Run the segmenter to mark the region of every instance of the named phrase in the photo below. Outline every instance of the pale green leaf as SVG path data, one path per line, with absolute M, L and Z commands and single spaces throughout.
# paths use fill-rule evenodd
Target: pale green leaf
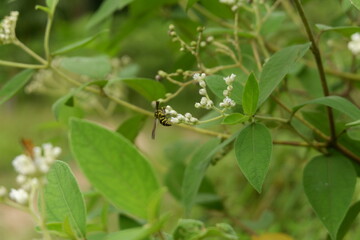
M 67 221 L 71 226 L 79 237 L 85 238 L 86 234 L 86 213 L 84 200 L 76 180 L 67 164 L 60 161 L 56 161 L 47 174 L 47 183 L 44 190 L 44 197 L 46 213 L 46 218 L 47 222 L 63 222 Z
M 246 116 L 240 113 L 233 113 L 229 115 L 228 115 L 223 119 L 222 124 L 225 124 L 230 125 L 235 124 L 242 123 L 248 120 L 249 118 L 249 116 Z
M 351 3 L 359 10 L 360 10 L 360 0 L 350 0 Z
M 347 158 L 339 154 L 334 154 L 330 156 L 318 156 L 312 159 L 307 165 L 304 170 L 303 181 L 305 193 L 309 201 L 319 218 L 328 230 L 332 239 L 335 240 L 341 224 L 345 217 L 350 205 L 354 191 L 356 182 L 356 173 L 352 165 Z
M 129 141 L 134 142 L 135 139 L 140 131 L 143 127 L 146 121 L 147 117 L 148 116 L 142 115 L 136 115 L 132 117 L 123 122 L 117 129 L 116 131 L 123 136 L 129 140 Z
M 306 44 L 290 46 L 280 50 L 270 57 L 268 61 L 265 63 L 260 77 L 259 84 L 259 106 L 267 99 L 279 84 L 282 80 L 294 67 L 296 62 L 301 59 L 308 50 L 311 44 L 307 42 Z
M 153 171 L 147 160 L 132 143 L 122 136 L 93 123 L 76 119 L 71 120 L 70 143 L 73 154 L 79 165 L 91 184 L 113 204 L 118 208 L 132 215 L 145 219 L 147 215 L 148 206 L 153 194 L 158 191 L 159 187 Z
M 336 32 L 341 34 L 346 37 L 350 37 L 351 35 L 355 33 L 360 32 L 360 27 L 352 26 L 340 26 L 334 27 L 321 24 L 316 24 L 316 27 L 323 32 Z
M 94 57 L 74 57 L 62 58 L 61 61 L 61 67 L 71 72 L 76 73 L 81 75 L 85 75 L 96 79 L 104 79 L 111 71 L 111 65 L 110 60 L 108 57 L 104 56 L 98 56 Z
M 8 100 L 18 92 L 31 78 L 34 72 L 33 70 L 29 69 L 21 72 L 16 75 L 7 82 L 0 90 L 0 105 L 2 104 Z
M 251 185 L 260 193 L 268 170 L 272 152 L 272 140 L 271 135 L 269 131 L 264 125 L 257 123 L 252 123 L 243 129 L 239 134 L 235 142 L 235 152 L 237 161 L 240 168 L 242 172 L 245 176 Z

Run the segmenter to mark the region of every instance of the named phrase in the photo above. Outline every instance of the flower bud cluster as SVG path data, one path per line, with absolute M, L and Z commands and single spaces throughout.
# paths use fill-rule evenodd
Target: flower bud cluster
M 196 73 L 193 75 L 193 79 L 198 82 L 200 87 L 199 94 L 203 96 L 200 101 L 200 102 L 195 103 L 195 107 L 198 108 L 200 108 L 211 109 L 214 105 L 213 101 L 209 98 L 208 93 L 207 95 L 206 84 L 205 80 L 206 74 L 204 73 Z
M 360 53 L 360 33 L 354 33 L 353 35 L 352 33 L 351 40 L 348 44 L 348 49 L 355 55 L 359 55 Z
M 12 11 L 9 16 L 4 17 L 0 24 L 0 44 L 9 44 L 13 42 L 16 38 L 15 31 L 16 23 L 18 18 L 19 12 L 15 11 Z
M 230 98 L 231 91 L 233 90 L 233 83 L 235 79 L 236 75 L 235 74 L 231 74 L 231 75 L 224 78 L 224 80 L 227 86 L 227 89 L 223 91 L 223 94 L 225 98 L 224 97 L 223 101 L 218 105 L 223 108 L 227 108 L 234 107 L 236 103 L 235 102 L 235 101 Z
M 52 146 L 52 144 L 48 143 L 43 145 L 40 147 L 36 146 L 28 150 L 32 152 L 27 155 L 23 154 L 18 156 L 13 160 L 12 164 L 15 170 L 19 174 L 16 178 L 16 182 L 20 185 L 20 189 L 11 189 L 9 194 L 9 198 L 15 202 L 19 204 L 24 205 L 28 203 L 29 199 L 30 191 L 35 187 L 39 186 L 40 182 L 42 178 L 49 170 L 51 166 L 55 161 L 61 152 L 61 148 Z M 6 187 L 0 186 L 0 198 L 6 196 L 7 192 Z
M 186 113 L 183 115 L 176 112 L 172 107 L 168 105 L 165 109 L 165 114 L 170 117 L 170 122 L 173 124 L 178 124 L 183 123 L 188 125 L 192 125 L 196 124 L 199 120 L 197 118 L 193 117 L 191 113 Z

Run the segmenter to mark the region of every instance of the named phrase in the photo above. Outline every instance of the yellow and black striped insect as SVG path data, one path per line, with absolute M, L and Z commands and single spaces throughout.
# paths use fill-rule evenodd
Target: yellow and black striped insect
M 166 115 L 165 112 L 165 108 L 163 107 L 159 108 L 159 103 L 160 102 L 156 101 L 156 108 L 154 113 L 155 121 L 154 119 L 154 124 L 152 132 L 152 139 L 155 139 L 155 134 L 157 122 L 158 119 L 160 123 L 160 124 L 164 126 L 171 126 L 171 123 L 169 119 Z

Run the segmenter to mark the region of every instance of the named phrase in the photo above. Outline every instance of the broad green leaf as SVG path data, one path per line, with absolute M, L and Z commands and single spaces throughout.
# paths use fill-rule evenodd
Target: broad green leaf
M 233 141 L 238 134 L 235 134 L 223 142 L 221 144 L 218 139 L 213 139 L 204 144 L 196 151 L 186 169 L 182 185 L 182 190 L 181 194 L 183 203 L 188 214 L 196 201 L 196 197 L 203 179 L 206 171 L 211 162 L 212 158 L 215 154 Z
M 358 215 L 360 211 L 360 201 L 358 201 L 350 207 L 342 223 L 337 234 L 337 240 L 342 240 L 345 236 L 346 234 L 349 230 L 355 219 Z
M 356 174 L 354 168 L 347 158 L 339 154 L 334 154 L 330 156 L 318 156 L 312 159 L 307 165 L 304 170 L 303 179 L 304 188 L 307 198 L 318 216 L 330 233 L 331 238 L 335 240 L 341 224 L 349 208 L 354 191 L 356 182 Z
M 240 113 L 233 113 L 229 115 L 228 115 L 223 119 L 222 124 L 225 124 L 230 125 L 235 124 L 242 123 L 248 120 L 249 118 L 249 116 L 246 116 Z
M 254 114 L 256 114 L 255 113 L 257 109 L 259 94 L 259 89 L 257 81 L 255 75 L 251 72 L 244 88 L 242 99 L 242 103 L 243 109 L 245 114 L 250 116 Z
M 164 97 L 166 92 L 164 85 L 159 82 L 152 79 L 142 78 L 124 78 L 120 79 L 115 79 L 110 81 L 109 84 L 112 84 L 119 81 L 124 83 L 131 88 L 146 98 L 147 100 L 152 101 L 157 100 Z
M 316 27 L 323 32 L 327 32 L 331 31 L 333 32 L 337 32 L 341 34 L 346 37 L 350 37 L 351 35 L 355 33 L 360 32 L 360 27 L 352 26 L 341 26 L 333 27 L 321 24 L 316 24 Z
M 207 76 L 205 80 L 207 84 L 207 85 L 210 89 L 219 99 L 223 99 L 224 98 L 223 91 L 226 90 L 227 86 L 224 80 L 224 77 L 217 75 L 210 75 L 212 76 Z M 236 77 L 234 82 L 233 83 L 233 89 L 230 97 L 238 104 L 242 104 L 242 99 L 243 87 L 240 82 L 238 78 Z
M 356 120 L 360 118 L 360 111 L 356 106 L 346 99 L 338 96 L 329 96 L 327 97 L 323 97 L 308 101 L 293 108 L 293 113 L 294 113 L 306 105 L 311 104 L 318 104 L 327 106 L 337 110 L 348 116 L 353 119 Z
M 134 0 L 105 0 L 97 11 L 91 17 L 88 22 L 86 27 L 89 28 L 90 28 L 104 20 L 106 18 L 113 14 L 116 10 L 119 10 L 131 3 Z
M 16 75 L 7 82 L 0 90 L 0 105 L 7 101 L 8 100 L 18 92 L 31 78 L 34 72 L 34 71 L 29 69 L 21 72 Z
M 284 25 L 284 21 L 285 21 L 287 16 L 285 12 L 283 11 L 273 11 L 272 13 L 261 26 L 261 35 L 267 37 L 277 34 L 278 30 L 282 28 Z
M 55 51 L 51 53 L 53 54 L 51 55 L 58 55 L 66 53 L 83 47 L 90 43 L 103 33 L 106 31 L 102 31 L 90 37 L 85 38 L 81 40 L 74 42 Z
M 147 117 L 144 115 L 136 115 L 132 117 L 123 122 L 117 129 L 116 131 L 123 136 L 129 140 L 129 141 L 134 142 L 135 139 L 140 131 L 143 127 L 146 121 Z
M 271 135 L 269 131 L 264 125 L 257 123 L 252 123 L 246 127 L 239 133 L 237 138 L 235 142 L 235 152 L 238 164 L 242 172 L 253 187 L 260 193 L 268 170 L 271 157 L 272 149 L 272 140 Z
M 81 75 L 85 75 L 96 79 L 104 79 L 111 71 L 111 65 L 110 60 L 108 57 L 104 56 L 98 56 L 94 57 L 73 57 L 63 58 L 61 61 L 61 67 L 71 72 L 76 73 Z
M 67 164 L 60 161 L 56 161 L 47 174 L 47 183 L 44 190 L 44 197 L 46 213 L 46 218 L 47 222 L 65 222 L 68 218 L 69 223 L 79 237 L 85 238 L 86 234 L 86 213 L 84 200 L 76 180 Z
M 187 0 L 186 9 L 187 10 L 192 7 L 195 3 L 199 1 L 200 0 Z
M 280 50 L 270 57 L 268 61 L 265 63 L 260 77 L 259 84 L 259 106 L 267 99 L 279 84 L 282 80 L 294 67 L 296 62 L 303 57 L 308 50 L 311 44 L 307 42 L 306 44 L 290 46 Z
M 71 121 L 70 140 L 70 145 L 75 158 L 86 176 L 92 185 L 109 200 L 112 204 L 128 213 L 144 219 L 147 217 L 147 211 L 149 202 L 153 194 L 157 192 L 159 187 L 153 171 L 150 165 L 146 159 L 135 146 L 124 137 L 93 123 L 81 120 L 74 119 Z
M 359 10 L 360 10 L 360 0 L 350 0 L 351 3 Z

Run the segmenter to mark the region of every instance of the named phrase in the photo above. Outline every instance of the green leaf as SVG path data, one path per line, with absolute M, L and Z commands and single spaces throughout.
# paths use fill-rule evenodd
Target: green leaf
M 200 187 L 202 181 L 205 175 L 206 170 L 211 162 L 212 158 L 218 151 L 222 149 L 229 144 L 235 139 L 236 135 L 235 134 L 223 142 L 219 144 L 219 139 L 213 139 L 202 145 L 195 153 L 186 169 L 182 185 L 182 191 L 181 195 L 182 197 L 182 201 L 185 207 L 187 213 L 189 213 L 196 200 L 196 197 Z
M 132 2 L 134 1 L 132 0 L 105 0 L 97 11 L 91 17 L 87 24 L 86 28 L 90 28 L 104 20 L 106 18 L 113 14 L 116 10 L 119 10 L 123 8 Z
M 92 42 L 94 40 L 99 36 L 105 32 L 109 32 L 107 30 L 106 31 L 102 31 L 90 37 L 85 38 L 81 40 L 74 42 L 55 51 L 51 53 L 53 54 L 51 55 L 58 55 L 70 52 L 71 51 L 81 48 Z
M 360 120 L 357 120 L 346 124 L 346 126 L 350 127 L 355 126 L 356 126 L 360 125 Z
M 164 97 L 166 92 L 164 85 L 159 82 L 152 79 L 142 78 L 124 78 L 120 79 L 115 79 L 110 81 L 109 84 L 112 84 L 119 81 L 123 82 L 128 86 L 146 98 L 147 100 L 152 101 L 157 100 Z
M 309 104 L 318 104 L 327 106 L 337 110 L 355 120 L 360 119 L 360 111 L 356 106 L 346 99 L 338 96 L 329 96 L 327 97 L 323 97 L 308 101 L 293 108 L 293 114 L 301 108 Z
M 268 170 L 271 157 L 272 149 L 272 140 L 271 135 L 269 131 L 264 125 L 257 123 L 252 123 L 243 129 L 239 134 L 235 142 L 235 152 L 238 164 L 241 170 L 247 179 L 254 188 L 260 193 L 262 188 L 263 183 L 265 179 L 266 174 Z
M 47 222 L 64 222 L 68 218 L 69 223 L 79 237 L 85 238 L 86 234 L 86 213 L 84 200 L 76 180 L 67 164 L 60 161 L 56 161 L 47 174 L 47 183 L 44 190 L 44 197 L 46 213 L 46 218 Z
M 70 92 L 56 101 L 52 106 L 52 110 L 55 116 L 56 120 L 63 124 L 67 125 L 70 118 L 73 117 L 81 118 L 85 115 L 84 114 L 81 108 L 75 107 L 74 103 L 74 99 L 73 92 Z
M 352 127 L 348 129 L 347 130 L 346 132 L 350 139 L 351 138 L 352 140 L 359 141 L 360 141 L 360 126 L 354 126 L 356 127 Z
M 249 118 L 249 116 L 246 116 L 240 113 L 233 113 L 229 115 L 228 115 L 223 119 L 222 124 L 225 124 L 230 125 L 235 124 L 242 123 L 248 120 Z
M 355 33 L 360 32 L 360 27 L 352 26 L 341 26 L 333 27 L 321 24 L 316 24 L 316 27 L 323 32 L 336 32 L 341 34 L 346 37 L 350 37 L 351 35 Z
M 199 1 L 200 0 L 187 0 L 186 9 L 187 10 L 192 7 L 195 3 Z
M 351 3 L 359 10 L 360 10 L 360 0 L 350 0 Z
M 349 230 L 355 219 L 359 213 L 360 211 L 360 201 L 358 201 L 350 207 L 341 225 L 337 234 L 337 240 L 342 240 L 345 236 L 346 234 Z
M 33 70 L 29 69 L 21 72 L 16 75 L 7 82 L 0 90 L 0 105 L 7 101 L 8 100 L 18 92 L 31 78 L 34 72 Z
M 293 68 L 298 60 L 303 57 L 308 50 L 311 44 L 307 42 L 306 44 L 290 46 L 280 50 L 270 57 L 270 58 L 264 65 L 263 70 L 260 77 L 259 84 L 259 101 L 258 105 L 260 106 L 271 94 L 279 84 L 282 80 Z
M 70 140 L 70 145 L 75 158 L 86 176 L 92 185 L 112 203 L 118 208 L 138 217 L 145 219 L 147 216 L 148 205 L 153 194 L 157 192 L 159 187 L 153 171 L 150 165 L 146 159 L 138 150 L 135 146 L 124 137 L 93 123 L 81 120 L 74 119 L 71 121 Z
M 223 91 L 226 90 L 227 86 L 222 76 L 216 75 L 210 75 L 212 76 L 207 76 L 205 80 L 207 84 L 207 85 L 210 89 L 219 99 L 223 99 L 224 98 Z M 238 104 L 242 104 L 242 101 L 243 87 L 237 77 L 236 77 L 234 82 L 233 83 L 233 89 L 230 97 Z
M 63 58 L 61 61 L 61 67 L 71 72 L 79 74 L 88 76 L 92 78 L 99 79 L 104 79 L 111 71 L 111 64 L 109 58 L 105 56 L 97 56 L 95 57 L 73 57 Z
M 339 154 L 334 154 L 330 156 L 318 156 L 312 159 L 307 165 L 304 170 L 303 179 L 304 188 L 307 198 L 318 216 L 330 233 L 331 238 L 335 240 L 341 224 L 349 208 L 354 191 L 356 182 L 356 174 L 353 167 L 347 158 Z
M 135 139 L 140 131 L 143 127 L 146 121 L 147 117 L 144 115 L 136 115 L 132 117 L 123 122 L 117 129 L 116 132 L 117 132 L 129 140 L 129 141 L 134 142 Z
M 251 72 L 244 88 L 244 90 L 242 98 L 242 103 L 243 109 L 245 114 L 251 116 L 256 113 L 258 103 L 259 93 L 259 89 L 257 81 L 255 75 Z

